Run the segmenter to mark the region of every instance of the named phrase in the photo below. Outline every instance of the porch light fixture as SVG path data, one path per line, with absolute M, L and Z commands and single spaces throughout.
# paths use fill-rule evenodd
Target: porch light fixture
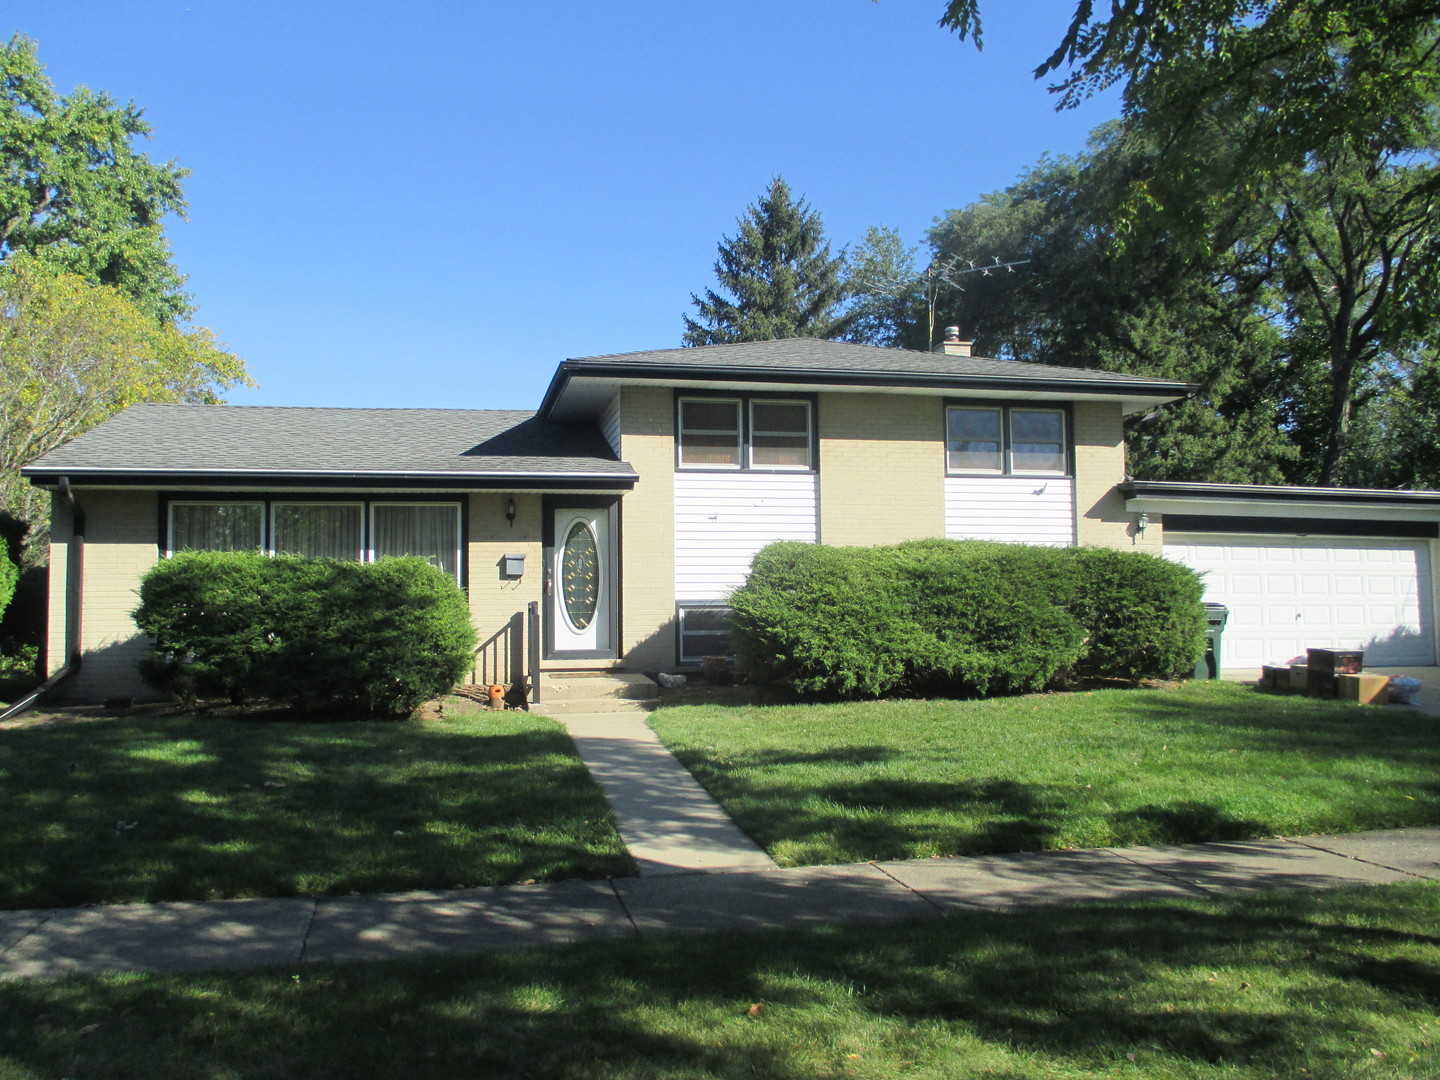
M 504 509 L 505 516 L 512 528 L 516 517 L 517 509 L 513 496 L 507 498 Z
M 1142 512 L 1138 516 L 1136 523 L 1136 529 L 1137 533 L 1143 534 L 1148 527 L 1149 523 L 1148 513 Z

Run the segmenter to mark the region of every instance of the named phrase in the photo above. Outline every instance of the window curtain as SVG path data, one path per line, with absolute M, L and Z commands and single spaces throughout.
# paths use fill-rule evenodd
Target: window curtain
M 202 504 L 172 504 L 170 550 L 229 551 L 258 550 L 263 547 L 263 506 L 256 503 L 206 503 Z
M 313 558 L 328 558 L 355 561 L 361 560 L 362 538 L 362 508 L 358 505 L 334 504 L 279 504 L 272 507 L 274 548 L 276 554 L 290 554 Z
M 373 509 L 375 557 L 413 555 L 423 557 L 458 579 L 458 560 L 459 526 L 458 507 L 451 505 L 399 505 L 376 503 Z

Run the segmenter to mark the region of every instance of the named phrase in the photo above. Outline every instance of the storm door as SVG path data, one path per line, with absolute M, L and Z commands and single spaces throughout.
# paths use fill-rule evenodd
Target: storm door
M 551 506 L 546 548 L 547 654 L 553 658 L 606 658 L 615 656 L 616 618 L 618 612 L 613 531 L 614 506 Z

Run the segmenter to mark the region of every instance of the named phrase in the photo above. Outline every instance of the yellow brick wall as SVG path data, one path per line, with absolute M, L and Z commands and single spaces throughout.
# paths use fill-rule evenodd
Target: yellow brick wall
M 82 641 L 83 661 L 79 674 L 65 684 L 60 692 L 65 699 L 92 701 L 115 697 L 157 698 L 158 694 L 140 680 L 134 664 L 149 651 L 149 641 L 137 629 L 130 614 L 138 604 L 140 580 L 158 558 L 158 496 L 153 492 L 94 490 L 78 490 L 75 497 L 87 517 L 83 563 Z M 51 616 L 52 666 L 56 660 L 54 644 L 64 633 L 65 557 L 55 561 L 52 549 L 51 578 Z M 61 526 L 61 538 L 70 536 L 68 522 Z M 59 647 L 59 659 L 63 663 L 64 647 Z
M 622 656 L 626 667 L 637 670 L 665 670 L 675 664 L 674 527 L 674 400 L 672 390 L 664 387 L 624 387 L 622 393 L 620 416 L 620 457 L 634 467 L 639 477 L 634 489 L 624 496 L 621 507 L 622 581 Z
M 818 405 L 820 542 L 835 545 L 877 545 L 944 535 L 944 455 L 943 402 L 936 397 L 848 393 L 821 393 Z
M 68 565 L 73 522 L 68 504 L 57 495 L 51 495 L 51 526 L 48 565 L 48 589 L 46 661 L 47 675 L 56 672 L 69 659 L 71 644 L 67 639 L 66 614 Z
M 470 495 L 468 530 L 468 587 L 471 616 L 479 638 L 480 650 L 472 677 L 478 684 L 498 683 L 507 687 L 522 677 L 527 661 L 526 625 L 525 614 L 529 602 L 542 600 L 544 571 L 541 495 L 533 493 L 515 493 L 516 515 L 513 526 L 505 519 L 504 508 L 508 495 L 501 493 L 479 493 Z M 517 579 L 503 577 L 500 563 L 505 554 L 524 554 L 525 574 Z
M 1118 402 L 1076 402 L 1073 407 L 1075 454 L 1075 488 L 1078 544 L 1150 550 L 1158 555 L 1161 544 L 1162 528 L 1156 527 L 1138 535 L 1133 525 L 1136 516 L 1126 512 L 1123 497 L 1115 487 L 1125 476 L 1125 454 L 1122 411 Z

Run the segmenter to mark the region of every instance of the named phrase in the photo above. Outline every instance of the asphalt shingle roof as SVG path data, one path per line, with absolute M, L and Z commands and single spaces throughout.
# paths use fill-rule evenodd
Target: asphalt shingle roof
M 220 474 L 269 473 L 369 475 L 454 475 L 461 478 L 501 475 L 634 477 L 630 466 L 619 460 L 594 426 L 556 424 L 524 411 L 438 409 L 368 409 L 139 404 L 128 409 L 27 466 L 26 474 L 117 472 Z
M 569 361 L 578 375 L 588 366 L 680 367 L 724 371 L 820 373 L 826 372 L 913 376 L 948 376 L 1024 380 L 1156 385 L 1170 382 L 1112 372 L 910 350 L 807 338 L 786 339 L 586 357 Z M 1173 382 L 1175 388 L 1185 388 L 1188 384 Z

